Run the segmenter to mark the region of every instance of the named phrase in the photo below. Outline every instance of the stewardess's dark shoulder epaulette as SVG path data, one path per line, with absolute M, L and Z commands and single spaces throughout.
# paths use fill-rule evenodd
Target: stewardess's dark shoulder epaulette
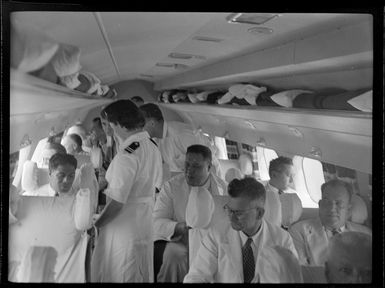
M 132 143 L 128 146 L 128 147 L 124 149 L 125 151 L 131 154 L 132 153 L 140 146 L 139 142 L 134 142 Z

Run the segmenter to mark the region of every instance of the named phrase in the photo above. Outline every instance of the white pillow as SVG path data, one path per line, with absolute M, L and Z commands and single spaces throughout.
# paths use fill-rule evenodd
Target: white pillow
M 60 44 L 60 45 L 58 50 L 52 59 L 52 64 L 57 75 L 57 76 L 62 77 L 73 74 L 80 71 L 81 68 L 79 58 L 80 60 L 80 49 L 75 46 L 64 44 Z
M 373 99 L 372 90 L 366 92 L 347 101 L 348 103 L 357 109 L 364 112 L 372 112 L 372 108 L 373 104 L 372 105 Z
M 186 217 L 185 215 L 187 225 L 193 228 L 206 228 L 211 221 L 215 208 L 214 201 L 210 192 L 206 189 L 202 187 L 192 187 L 189 197 L 186 209 Z
M 38 179 L 38 169 L 36 162 L 35 162 L 28 160 L 23 164 L 22 179 L 21 183 L 22 189 L 22 190 L 27 191 L 33 191 L 39 188 Z
M 312 91 L 304 90 L 286 90 L 288 91 L 283 91 L 275 94 L 271 96 L 271 99 L 276 103 L 281 106 L 289 108 L 293 107 L 293 102 L 296 97 L 300 94 L 307 93 L 313 93 Z

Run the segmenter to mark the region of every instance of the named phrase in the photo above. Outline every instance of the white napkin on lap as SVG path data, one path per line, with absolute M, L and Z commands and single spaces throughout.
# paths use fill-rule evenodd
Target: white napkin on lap
M 208 226 L 210 222 L 215 208 L 213 199 L 211 194 L 206 188 L 200 187 L 192 187 L 190 192 L 188 201 L 186 209 L 186 224 L 193 228 L 204 228 Z

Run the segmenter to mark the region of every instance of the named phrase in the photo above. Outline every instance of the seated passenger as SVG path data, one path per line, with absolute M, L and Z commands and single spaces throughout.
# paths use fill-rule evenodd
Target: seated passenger
M 214 282 L 221 283 L 272 283 L 292 281 L 288 279 L 298 279 L 298 268 L 293 277 L 283 277 L 279 271 L 286 270 L 285 263 L 273 256 L 271 249 L 275 246 L 280 246 L 289 250 L 296 259 L 297 253 L 290 235 L 283 229 L 264 220 L 265 189 L 263 185 L 253 178 L 248 177 L 240 180 L 234 179 L 228 186 L 229 201 L 224 207 L 228 215 L 231 226 L 212 226 L 203 240 L 195 257 L 184 282 L 189 283 L 210 283 Z
M 42 152 L 42 154 L 41 161 L 38 161 L 37 163 L 38 167 L 44 168 L 48 168 L 49 162 L 49 158 L 50 160 L 51 156 L 57 153 L 67 154 L 65 147 L 62 145 L 58 143 L 53 142 L 49 142 L 52 141 L 49 139 Z
M 345 232 L 335 236 L 331 240 L 327 252 L 327 258 L 325 264 L 325 275 L 328 283 L 350 283 L 371 283 L 372 279 L 372 239 L 370 235 L 359 232 Z
M 286 230 L 290 224 L 286 220 L 288 219 L 282 219 L 282 204 L 279 196 L 285 193 L 290 193 L 290 196 L 296 199 L 291 199 L 298 203 L 302 203 L 299 198 L 295 191 L 290 188 L 289 185 L 293 180 L 293 161 L 289 158 L 280 156 L 270 162 L 269 173 L 270 179 L 265 188 L 266 190 L 266 201 L 265 205 L 266 209 L 265 218 L 267 220 L 271 223 L 279 226 L 283 226 Z M 289 195 L 285 195 L 286 197 Z
M 159 148 L 161 152 L 163 161 L 167 164 L 172 177 L 178 173 L 183 171 L 184 167 L 184 161 L 187 149 L 191 145 L 198 144 L 208 146 L 212 150 L 213 166 L 213 172 L 223 179 L 218 160 L 213 152 L 215 148 L 209 143 L 208 139 L 205 139 L 203 135 L 194 132 L 191 126 L 185 123 L 174 121 L 165 121 L 162 113 L 158 106 L 152 103 L 141 105 L 140 108 L 145 115 L 146 123 L 144 129 L 149 133 L 151 137 L 159 139 Z
M 43 267 L 46 263 L 36 263 L 36 258 L 32 262 L 26 255 L 32 246 L 47 247 L 53 247 L 57 253 L 56 267 L 46 267 L 55 271 L 55 282 L 85 282 L 85 256 L 87 240 L 81 233 L 92 225 L 92 208 L 93 202 L 89 189 L 82 189 L 77 193 L 71 188 L 75 177 L 76 160 L 72 155 L 57 153 L 50 158 L 49 164 L 50 182 L 46 188 L 58 197 L 27 197 L 21 196 L 18 200 L 15 215 L 17 222 L 9 226 L 9 263 L 18 263 L 23 270 L 43 273 L 38 269 L 32 269 L 27 265 L 39 265 Z M 25 279 L 16 277 L 18 282 Z M 40 261 L 45 261 L 43 256 Z
M 153 215 L 154 221 L 154 232 L 156 240 L 165 240 L 169 241 L 166 245 L 163 256 L 163 262 L 157 277 L 157 282 L 182 282 L 184 277 L 188 271 L 189 263 L 189 259 L 196 255 L 197 246 L 204 231 L 200 229 L 209 224 L 211 215 L 214 208 L 214 203 L 211 195 L 222 195 L 226 194 L 226 183 L 211 172 L 211 151 L 207 146 L 199 145 L 193 145 L 188 147 L 185 159 L 185 172 L 175 176 L 166 182 L 160 192 L 155 204 Z M 206 207 L 207 211 L 198 212 L 194 214 L 194 208 L 199 209 L 198 205 Z M 197 197 L 205 198 L 204 203 L 196 203 Z M 189 233 L 190 228 L 194 228 L 190 232 L 190 238 Z M 186 225 L 186 221 L 192 222 Z
M 66 149 L 61 144 L 57 143 L 48 142 L 45 147 L 42 153 L 42 161 L 40 165 L 40 167 L 46 171 L 47 171 L 49 165 L 49 161 L 52 156 L 58 153 L 62 154 L 66 154 Z M 23 192 L 24 197 L 25 196 L 55 196 L 55 194 L 54 190 L 49 188 L 49 184 L 47 184 L 39 187 L 38 189 L 34 190 L 28 190 Z M 49 175 L 47 180 L 47 174 L 43 173 L 42 177 L 46 178 L 39 181 L 47 183 L 45 180 L 49 181 Z M 51 174 L 49 172 L 48 170 L 48 174 Z
M 62 138 L 61 143 L 65 148 L 68 154 L 73 155 L 87 155 L 89 154 L 82 149 L 82 144 L 83 146 L 82 140 L 80 136 L 76 134 L 68 134 Z
M 350 188 L 345 182 L 335 179 L 322 184 L 321 189 L 322 197 L 319 203 L 319 217 L 311 219 L 304 220 L 296 223 L 289 228 L 289 232 L 293 239 L 295 245 L 298 252 L 301 265 L 307 265 L 324 266 L 326 259 L 328 244 L 330 239 L 334 234 L 346 231 L 356 231 L 371 234 L 371 230 L 365 226 L 347 221 L 350 213 L 352 193 Z

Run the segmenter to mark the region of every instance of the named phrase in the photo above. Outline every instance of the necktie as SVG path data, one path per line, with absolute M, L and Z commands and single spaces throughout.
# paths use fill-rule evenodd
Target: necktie
M 279 196 L 280 195 L 284 193 L 283 190 L 279 189 L 278 194 L 279 192 Z
M 255 261 L 251 245 L 252 241 L 252 238 L 248 238 L 247 242 L 246 243 L 242 248 L 243 266 L 244 279 L 244 283 L 251 283 L 252 279 L 254 278 L 255 268 Z

